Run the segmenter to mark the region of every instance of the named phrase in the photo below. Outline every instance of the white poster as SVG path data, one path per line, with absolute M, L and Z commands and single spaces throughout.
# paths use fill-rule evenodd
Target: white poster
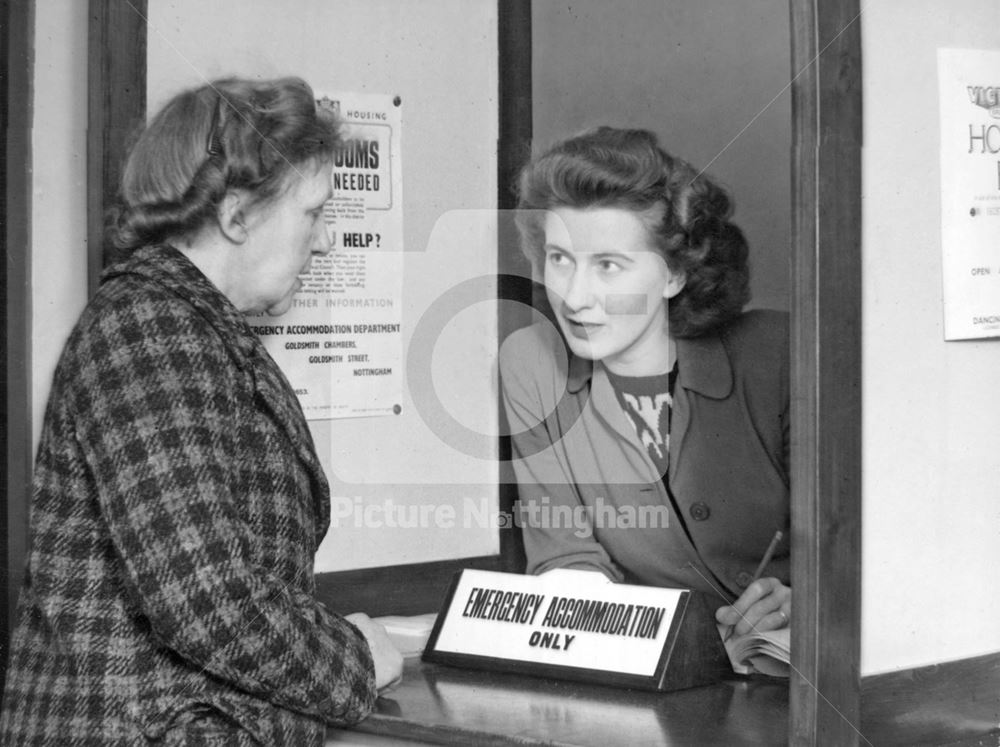
M 334 109 L 345 123 L 345 146 L 334 163 L 332 177 L 333 195 L 323 212 L 333 251 L 325 256 L 314 256 L 307 276 L 288 313 L 278 318 L 251 318 L 250 322 L 291 382 L 309 420 L 398 413 L 402 397 L 402 260 L 401 101 L 392 95 L 325 92 L 320 94 L 319 104 Z
M 940 111 L 942 239 L 945 340 L 953 340 L 1000 336 L 1000 51 L 938 49 Z

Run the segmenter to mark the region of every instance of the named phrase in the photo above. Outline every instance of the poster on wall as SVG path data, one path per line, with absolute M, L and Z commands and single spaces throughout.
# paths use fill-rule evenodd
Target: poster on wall
M 944 318 L 946 340 L 1000 337 L 1000 51 L 938 49 L 938 64 L 940 111 L 940 143 Z
M 402 258 L 401 101 L 391 95 L 321 92 L 318 104 L 334 110 L 344 123 L 345 146 L 335 159 L 332 170 L 332 197 L 324 207 L 323 217 L 332 249 L 326 256 L 315 255 L 290 311 L 279 317 L 255 317 L 248 320 L 291 383 L 309 420 L 398 414 L 402 397 Z

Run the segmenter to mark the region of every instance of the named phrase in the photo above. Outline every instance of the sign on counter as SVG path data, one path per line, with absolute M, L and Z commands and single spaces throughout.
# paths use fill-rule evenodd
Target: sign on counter
M 653 690 L 672 690 L 715 682 L 732 672 L 715 624 L 714 611 L 720 604 L 695 591 L 611 583 L 600 573 L 560 569 L 541 576 L 532 576 L 466 569 L 455 577 L 424 653 L 423 660 L 467 667 L 508 671 Z

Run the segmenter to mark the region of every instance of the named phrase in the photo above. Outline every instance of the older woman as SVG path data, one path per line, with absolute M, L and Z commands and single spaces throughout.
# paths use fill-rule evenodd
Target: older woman
M 556 326 L 543 321 L 509 335 L 500 352 L 501 375 L 507 415 L 511 428 L 529 573 L 564 567 L 597 570 L 616 581 L 704 590 L 720 596 L 719 622 L 736 626 L 736 633 L 785 627 L 790 611 L 788 542 L 780 543 L 765 577 L 753 582 L 754 571 L 778 529 L 789 535 L 787 316 L 773 311 L 742 311 L 749 297 L 746 240 L 730 219 L 731 201 L 716 184 L 661 148 L 652 132 L 603 127 L 561 142 L 526 166 L 520 180 L 519 222 L 524 249 L 543 281 Z
M 124 205 L 115 228 L 117 244 L 131 253 L 125 261 L 108 269 L 66 344 L 54 377 L 36 463 L 30 523 L 31 546 L 11 649 L 0 729 L 3 744 L 197 744 L 320 745 L 326 723 L 348 724 L 368 715 L 380 686 L 399 676 L 401 661 L 380 629 L 363 615 L 341 618 L 314 600 L 313 555 L 328 526 L 329 492 L 304 417 L 289 384 L 244 321 L 245 312 L 279 314 L 287 310 L 313 255 L 329 249 L 321 214 L 330 193 L 330 163 L 339 141 L 336 119 L 317 107 L 307 84 L 292 78 L 271 81 L 223 80 L 177 95 L 149 124 L 130 154 L 120 189 Z

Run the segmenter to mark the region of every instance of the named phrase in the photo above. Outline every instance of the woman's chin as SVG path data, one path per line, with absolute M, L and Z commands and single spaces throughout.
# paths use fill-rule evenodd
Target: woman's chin
M 589 339 L 581 338 L 568 335 L 564 335 L 567 343 L 573 354 L 578 357 L 590 360 L 598 360 L 599 356 L 597 355 L 593 345 Z
M 273 317 L 281 316 L 287 313 L 292 306 L 292 297 L 290 296 L 269 307 L 265 311 L 266 315 Z

